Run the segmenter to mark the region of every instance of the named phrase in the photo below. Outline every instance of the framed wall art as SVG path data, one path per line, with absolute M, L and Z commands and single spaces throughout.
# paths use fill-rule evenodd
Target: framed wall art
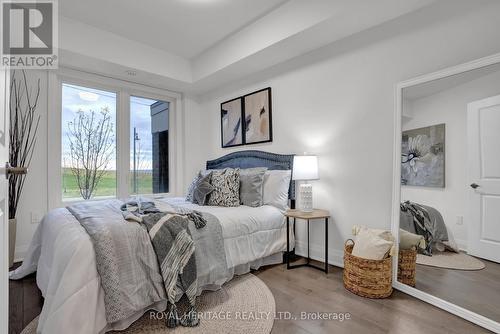
M 241 98 L 238 98 L 221 103 L 221 132 L 222 144 L 222 148 L 242 145 L 244 143 L 243 138 L 243 107 Z
M 402 136 L 402 149 L 401 184 L 407 186 L 438 187 L 445 188 L 445 123 L 431 126 L 403 131 Z
M 271 88 L 268 87 L 225 102 L 221 103 L 221 144 L 223 148 L 243 145 L 272 142 L 272 109 Z
M 250 144 L 270 142 L 272 141 L 272 113 L 271 92 L 271 88 L 267 88 L 248 94 L 243 97 L 244 105 L 244 130 L 245 144 Z

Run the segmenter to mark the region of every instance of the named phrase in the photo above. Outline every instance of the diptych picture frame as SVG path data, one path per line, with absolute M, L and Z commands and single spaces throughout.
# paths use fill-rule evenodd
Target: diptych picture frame
M 272 105 L 271 88 L 269 87 L 229 100 L 221 103 L 221 145 L 223 148 L 260 143 L 272 142 Z

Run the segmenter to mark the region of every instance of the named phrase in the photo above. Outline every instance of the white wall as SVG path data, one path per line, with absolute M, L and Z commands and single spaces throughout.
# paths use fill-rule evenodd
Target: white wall
M 198 106 L 201 125 L 197 146 L 187 147 L 188 154 L 199 157 L 200 162 L 237 150 L 256 149 L 281 153 L 300 153 L 305 151 L 319 155 L 320 180 L 314 182 L 314 199 L 316 207 L 328 209 L 332 215 L 329 239 L 331 263 L 340 264 L 344 240 L 351 237 L 351 225 L 358 224 L 389 229 L 391 214 L 392 158 L 395 84 L 400 81 L 477 58 L 500 52 L 500 4 L 480 1 L 474 4 L 489 4 L 480 8 L 459 2 L 454 7 L 446 6 L 423 10 L 335 43 L 306 55 L 252 76 L 202 97 Z M 220 148 L 220 102 L 268 86 L 272 87 L 273 101 L 273 143 L 226 149 Z M 323 225 L 312 226 L 311 255 L 319 259 L 323 258 Z M 305 230 L 302 223 L 298 230 L 299 246 L 304 253 Z M 186 165 L 187 174 L 194 175 L 195 171 L 203 166 Z
M 195 174 L 199 170 L 205 167 L 205 155 L 200 153 L 201 143 L 200 144 L 202 129 L 206 126 L 202 122 L 201 116 L 202 112 L 200 108 L 200 104 L 195 97 L 189 96 L 184 96 L 184 112 L 183 114 L 185 127 L 184 138 L 185 145 L 184 150 L 184 178 L 183 182 L 184 186 L 182 194 L 184 195 Z
M 441 212 L 446 224 L 451 230 L 457 242 L 462 249 L 467 249 L 467 224 L 478 223 L 465 221 L 460 226 L 458 217 L 464 218 L 467 208 L 467 195 L 470 190 L 470 181 L 467 176 L 467 103 L 500 94 L 500 71 L 455 87 L 450 88 L 433 95 L 410 101 L 413 118 L 403 121 L 402 128 L 406 130 L 444 123 L 446 124 L 445 152 L 445 188 L 431 188 L 407 186 L 401 186 L 401 199 L 416 202 L 434 207 Z
M 185 151 L 182 158 L 185 174 L 184 184 L 188 183 L 196 170 L 203 167 L 206 160 L 235 150 L 220 148 L 220 102 L 263 87 L 272 86 L 274 143 L 249 146 L 239 149 L 258 149 L 283 153 L 308 151 L 319 155 L 321 180 L 314 182 L 316 206 L 329 209 L 332 214 L 330 233 L 330 258 L 333 263 L 341 263 L 342 246 L 345 238 L 350 237 L 350 225 L 357 224 L 389 228 L 391 208 L 392 156 L 393 121 L 395 84 L 402 80 L 494 53 L 500 52 L 500 3 L 488 0 L 466 1 L 457 0 L 426 8 L 365 32 L 360 33 L 320 49 L 255 74 L 202 97 L 186 97 L 183 104 Z M 30 224 L 31 212 L 44 213 L 46 209 L 47 169 L 46 107 L 41 112 L 44 116 L 37 149 L 19 215 L 17 257 L 22 256 L 22 252 L 28 245 L 36 225 Z M 312 226 L 312 255 L 321 258 L 323 237 L 321 226 Z M 304 228 L 299 228 L 299 242 L 304 240 Z

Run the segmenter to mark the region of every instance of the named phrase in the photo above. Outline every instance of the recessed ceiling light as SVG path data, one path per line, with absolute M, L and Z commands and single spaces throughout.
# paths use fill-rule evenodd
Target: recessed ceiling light
M 78 92 L 80 99 L 87 101 L 94 102 L 98 100 L 99 99 L 99 95 L 91 92 L 83 91 Z
M 184 0 L 185 2 L 198 3 L 212 3 L 220 1 L 218 0 Z

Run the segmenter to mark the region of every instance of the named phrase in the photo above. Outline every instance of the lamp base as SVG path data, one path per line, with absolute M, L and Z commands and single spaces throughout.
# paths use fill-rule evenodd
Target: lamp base
M 308 183 L 304 183 L 299 185 L 299 195 L 300 197 L 299 210 L 305 212 L 311 212 L 313 211 L 312 190 L 312 185 Z

